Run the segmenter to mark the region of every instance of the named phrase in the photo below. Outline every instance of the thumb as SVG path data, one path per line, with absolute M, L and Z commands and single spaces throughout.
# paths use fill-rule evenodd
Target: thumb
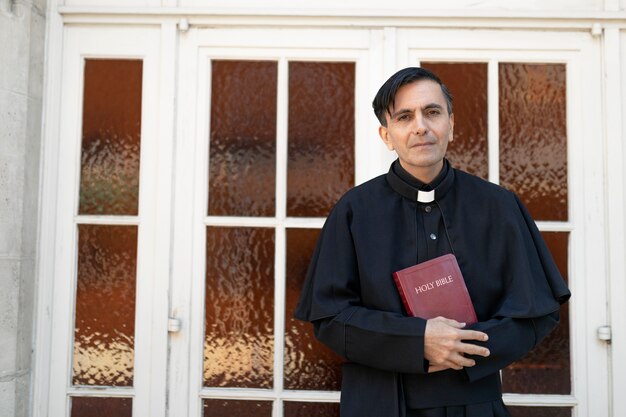
M 444 317 L 442 317 L 443 321 L 447 324 L 453 327 L 460 329 L 464 328 L 466 325 L 466 323 L 459 322 L 453 319 L 449 319 Z

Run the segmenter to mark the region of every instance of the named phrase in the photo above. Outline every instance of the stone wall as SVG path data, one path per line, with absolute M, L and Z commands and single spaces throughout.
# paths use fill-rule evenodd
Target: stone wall
M 41 136 L 42 90 L 45 28 L 45 0 L 25 1 L 0 0 L 0 417 L 25 417 L 29 415 L 35 294 L 35 257 L 37 242 L 37 210 L 38 206 Z

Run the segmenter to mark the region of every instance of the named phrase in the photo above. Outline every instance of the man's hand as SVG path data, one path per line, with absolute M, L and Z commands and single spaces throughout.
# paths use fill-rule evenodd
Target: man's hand
M 465 354 L 476 355 L 485 357 L 489 356 L 489 349 L 469 343 L 462 342 L 468 340 L 485 341 L 489 338 L 485 333 L 472 330 L 463 330 L 465 323 L 460 323 L 454 320 L 441 317 L 427 320 L 425 331 L 424 357 L 430 362 L 429 372 L 435 372 L 450 368 L 457 370 L 475 365 L 475 361 L 464 356 Z

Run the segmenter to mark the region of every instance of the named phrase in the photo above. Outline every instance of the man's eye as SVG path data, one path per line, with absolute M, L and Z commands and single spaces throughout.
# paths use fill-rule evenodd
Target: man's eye
M 440 114 L 441 112 L 438 110 L 431 110 L 426 113 L 430 116 L 436 116 Z
M 409 116 L 405 114 L 404 115 L 400 115 L 397 120 L 402 121 L 408 120 L 409 118 Z

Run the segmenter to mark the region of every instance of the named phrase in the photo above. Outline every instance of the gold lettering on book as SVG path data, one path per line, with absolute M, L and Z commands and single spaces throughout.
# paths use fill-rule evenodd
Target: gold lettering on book
M 449 284 L 453 282 L 453 278 L 451 274 L 447 276 L 430 282 L 419 286 L 418 287 L 414 287 L 415 292 L 419 295 L 420 294 L 428 291 L 436 287 L 438 287 Z

